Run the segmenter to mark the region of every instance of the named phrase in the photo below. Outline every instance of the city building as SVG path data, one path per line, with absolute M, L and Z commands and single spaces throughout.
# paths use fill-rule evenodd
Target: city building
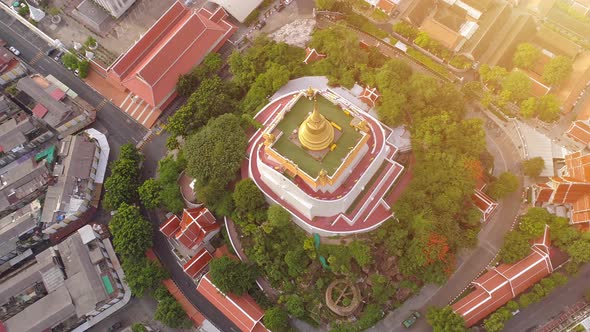
M 118 89 L 129 93 L 119 107 L 136 121 L 147 128 L 151 128 L 167 105 L 176 97 L 176 84 L 179 76 L 189 72 L 204 59 L 207 54 L 218 51 L 238 28 L 226 21 L 227 13 L 219 6 L 213 13 L 205 8 L 197 9 L 188 8 L 178 1 L 168 9 L 156 23 L 125 53 L 118 58 L 107 70 L 107 77 L 110 83 Z
M 181 263 L 183 267 L 184 272 L 192 278 L 197 279 L 207 266 L 210 261 L 213 257 L 211 254 L 215 249 L 208 245 L 210 240 L 220 231 L 221 226 L 207 208 L 203 207 L 195 208 L 185 209 L 181 219 L 175 215 L 171 215 L 160 227 L 160 231 L 168 238 L 175 249 L 175 254 Z
M 45 77 L 35 74 L 20 79 L 17 83 L 17 89 L 21 91 L 17 94 L 16 98 L 31 111 L 36 118 L 40 119 L 54 130 L 61 138 L 74 133 L 89 125 L 95 120 L 96 112 L 93 107 L 83 100 L 73 91 L 52 76 Z
M 493 268 L 472 282 L 472 290 L 467 295 L 451 305 L 452 309 L 464 319 L 467 327 L 471 327 L 514 298 L 554 271 L 558 266 L 566 261 L 566 256 L 551 246 L 548 226 L 546 226 L 544 234 L 541 238 L 534 241 L 531 247 L 532 252 L 525 258 L 513 264 L 502 264 Z
M 21 77 L 26 75 L 27 71 L 23 64 L 18 60 L 14 54 L 4 47 L 6 43 L 0 39 L 0 85 L 4 85 Z
M 24 206 L 39 197 L 46 189 L 52 179 L 50 169 L 50 164 L 46 159 L 36 160 L 33 156 L 22 160 L 17 160 L 0 170 L 0 218 Z
M 458 6 L 464 2 L 458 1 L 451 5 L 444 3 L 440 3 L 435 10 L 433 10 L 429 16 L 425 18 L 419 28 L 428 34 L 432 38 L 441 43 L 441 45 L 450 50 L 457 51 L 462 47 L 465 42 L 473 36 L 479 27 L 477 21 L 481 15 L 481 12 L 468 5 Z
M 27 259 L 33 257 L 33 249 L 43 242 L 40 225 L 41 203 L 36 200 L 20 209 L 0 219 L 0 275 L 17 266 Z
M 263 0 L 210 0 L 213 2 L 224 8 L 229 14 L 240 22 L 244 23 L 250 14 L 261 4 Z
M 299 90 L 277 97 L 258 113 L 255 118 L 264 125 L 251 137 L 247 153 L 249 157 L 242 169 L 242 174 L 253 179 L 269 201 L 282 206 L 291 213 L 295 222 L 309 233 L 317 233 L 323 236 L 346 235 L 373 230 L 391 216 L 391 210 L 387 201 L 392 185 L 402 173 L 404 167 L 394 160 L 399 151 L 391 142 L 392 131 L 347 98 L 355 98 L 358 104 L 364 105 L 362 101 L 345 91 L 337 93 L 332 89 L 319 90 L 311 88 L 304 90 Z
M 54 142 L 55 135 L 41 121 L 34 117 L 29 115 L 7 98 L 0 95 L 0 168 L 29 153 L 34 150 L 43 146 Z
M 54 184 L 48 187 L 45 197 L 41 219 L 43 227 L 43 233 L 61 237 L 69 234 L 86 223 L 96 210 L 98 206 L 108 158 L 108 153 L 102 153 L 101 142 L 85 132 L 79 135 L 67 137 L 60 141 L 59 149 L 57 153 L 58 161 L 55 165 L 52 176 L 56 179 Z
M 106 10 L 110 15 L 117 19 L 124 14 L 126 10 L 130 8 L 135 2 L 137 0 L 93 0 L 100 6 Z
M 545 207 L 556 211 L 561 207 L 565 212 L 558 213 L 570 219 L 571 223 L 579 226 L 584 229 L 589 229 L 590 225 L 590 155 L 580 152 L 576 152 L 565 156 L 565 166 L 561 168 L 555 176 L 550 177 L 548 182 L 534 185 L 533 187 L 533 205 Z
M 0 320 L 4 331 L 30 332 L 50 330 L 54 328 L 61 330 L 71 330 L 81 326 L 84 330 L 120 308 L 130 297 L 127 287 L 122 285 L 124 276 L 117 258 L 108 239 L 100 239 L 90 225 L 86 225 L 57 245 L 39 253 L 34 261 L 2 280 L 0 284 Z
M 264 312 L 258 305 L 250 295 L 244 295 L 240 296 L 233 294 L 225 294 L 213 284 L 208 274 L 207 274 L 200 279 L 196 290 L 201 294 L 215 307 L 239 328 L 243 332 L 266 332 L 268 331 L 261 321 L 264 315 Z

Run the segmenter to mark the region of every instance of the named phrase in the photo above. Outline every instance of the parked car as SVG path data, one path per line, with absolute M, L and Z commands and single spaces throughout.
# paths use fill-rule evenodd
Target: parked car
M 77 78 L 79 75 L 79 69 L 75 69 L 74 74 Z
M 52 55 L 56 53 L 57 49 L 53 48 L 48 49 L 45 53 L 46 55 L 51 57 Z
M 410 316 L 403 321 L 402 324 L 405 328 L 410 328 L 421 316 L 419 312 L 417 311 L 413 311 Z
M 10 46 L 9 49 L 11 52 L 17 56 L 21 55 L 20 54 L 20 51 L 15 48 L 16 47 Z
M 54 60 L 58 62 L 59 62 L 64 53 L 63 51 L 59 51 L 54 57 Z
M 255 29 L 257 30 L 261 30 L 266 24 L 266 22 L 264 21 L 260 21 L 255 25 Z
M 395 10 L 392 15 L 393 18 L 396 18 L 400 13 L 400 11 L 399 10 Z
M 275 8 L 277 12 L 278 12 L 282 11 L 285 7 L 286 6 L 282 3 L 281 3 L 277 5 L 276 4 Z

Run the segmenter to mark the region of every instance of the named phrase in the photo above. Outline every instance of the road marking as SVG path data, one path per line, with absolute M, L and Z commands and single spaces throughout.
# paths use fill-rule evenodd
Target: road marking
M 107 99 L 103 99 L 95 108 L 96 111 L 100 111 L 108 102 Z
M 499 146 L 495 141 L 492 136 L 493 135 L 488 135 L 488 136 L 490 140 L 494 145 L 498 151 L 503 162 L 504 166 L 504 170 L 506 171 L 508 170 L 508 166 L 505 158 L 502 151 Z
M 29 63 L 32 65 L 34 65 L 43 58 L 44 54 L 40 52 L 38 52 L 35 56 Z

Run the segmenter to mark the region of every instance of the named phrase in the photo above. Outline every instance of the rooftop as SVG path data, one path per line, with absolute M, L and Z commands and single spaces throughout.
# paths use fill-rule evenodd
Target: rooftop
M 335 143 L 336 147 L 334 150 L 330 151 L 320 160 L 319 160 L 302 147 L 297 145 L 290 137 L 293 132 L 297 130 L 313 108 L 313 102 L 307 98 L 301 97 L 292 108 L 277 125 L 276 129 L 282 132 L 282 134 L 271 147 L 281 155 L 292 161 L 306 173 L 314 178 L 319 174 L 320 170 L 325 169 L 330 176 L 338 169 L 349 152 L 360 140 L 362 135 L 355 130 L 350 124 L 354 117 L 348 115 L 340 108 L 319 94 L 317 96 L 318 110 L 328 121 L 334 123 L 341 128 L 341 135 Z

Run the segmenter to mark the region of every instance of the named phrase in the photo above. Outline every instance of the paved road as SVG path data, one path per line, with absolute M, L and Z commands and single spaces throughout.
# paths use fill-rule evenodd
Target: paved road
M 590 289 L 588 282 L 590 278 L 590 264 L 586 264 L 580 270 L 577 275 L 569 279 L 567 284 L 554 290 L 550 295 L 541 301 L 521 310 L 519 314 L 505 324 L 505 331 L 532 331 L 534 328 L 542 325 L 556 317 L 567 307 L 573 305 L 584 298 L 584 294 Z
M 130 142 L 136 144 L 148 131 L 125 115 L 101 95 L 88 86 L 59 63 L 48 57 L 44 53 L 50 46 L 41 38 L 3 10 L 0 10 L 0 39 L 7 41 L 9 45 L 15 46 L 21 53 L 20 58 L 30 65 L 36 71 L 44 75 L 52 75 L 76 92 L 79 96 L 97 109 L 97 119 L 94 126 L 100 129 L 105 129 L 112 149 L 111 156 L 116 155 L 120 145 Z

